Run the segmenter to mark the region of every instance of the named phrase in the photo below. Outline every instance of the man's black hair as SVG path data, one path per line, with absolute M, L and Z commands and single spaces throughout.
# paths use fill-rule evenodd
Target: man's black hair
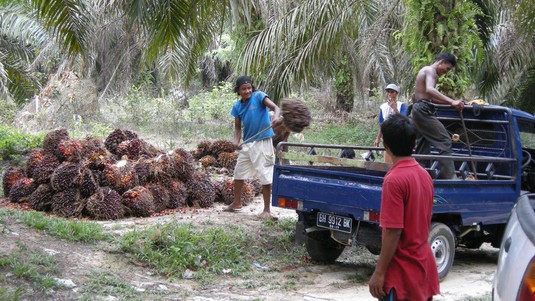
M 452 67 L 455 67 L 457 63 L 457 60 L 455 56 L 448 52 L 442 52 L 437 56 L 436 61 L 438 61 L 443 60 L 452 65 Z
M 255 87 L 252 83 L 252 81 L 250 77 L 248 76 L 241 76 L 237 78 L 236 83 L 233 91 L 239 95 L 238 91 L 240 86 L 244 84 L 251 84 L 253 92 L 256 91 Z
M 416 139 L 417 134 L 415 126 L 409 118 L 399 113 L 397 113 L 388 117 L 381 125 L 381 130 L 383 137 L 384 146 L 389 148 L 393 155 L 400 157 L 410 156 L 412 154 Z

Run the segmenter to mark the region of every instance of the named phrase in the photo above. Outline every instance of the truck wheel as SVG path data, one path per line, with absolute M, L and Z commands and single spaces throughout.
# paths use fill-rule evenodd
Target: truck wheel
M 315 231 L 309 233 L 306 235 L 305 244 L 308 253 L 312 260 L 317 261 L 331 263 L 335 261 L 339 257 L 343 250 L 344 250 L 345 246 L 333 240 L 330 236 L 330 231 Z
M 454 258 L 455 246 L 455 238 L 450 228 L 444 224 L 440 223 L 432 223 L 430 227 L 430 231 L 429 235 L 428 240 L 431 246 L 431 249 L 435 259 L 440 280 L 444 279 L 448 273 L 453 263 Z

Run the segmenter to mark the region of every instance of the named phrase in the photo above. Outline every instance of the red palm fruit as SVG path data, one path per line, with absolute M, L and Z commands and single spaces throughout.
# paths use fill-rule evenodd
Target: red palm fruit
M 138 182 L 140 186 L 143 186 L 152 180 L 152 176 L 154 172 L 153 169 L 154 167 L 151 160 L 142 157 L 134 163 L 133 168 L 134 171 L 137 176 Z
M 26 173 L 27 177 L 32 178 L 33 178 L 33 171 L 42 161 L 44 154 L 44 150 L 40 148 L 36 148 L 30 152 L 28 158 L 26 162 Z
M 208 175 L 202 172 L 195 172 L 193 176 L 189 180 L 186 184 L 188 191 L 188 204 L 195 207 L 207 208 L 212 206 L 215 200 L 216 194 L 215 190 Z
M 20 179 L 24 178 L 25 176 L 23 168 L 19 166 L 10 166 L 4 173 L 2 178 L 3 180 L 3 191 L 4 197 L 8 197 L 11 187 Z
M 118 219 L 122 217 L 124 213 L 121 196 L 114 190 L 108 187 L 99 187 L 96 192 L 87 199 L 85 210 L 90 217 L 99 220 L 113 220 Z
M 60 142 L 64 140 L 69 139 L 69 135 L 66 129 L 58 129 L 60 130 L 55 130 L 48 133 L 46 135 L 43 142 L 43 148 L 46 154 L 55 154 L 56 151 Z
M 59 160 L 62 161 L 79 162 L 82 158 L 83 145 L 81 141 L 76 139 L 65 139 L 58 144 L 58 147 L 55 153 Z
M 59 167 L 55 169 L 51 176 L 50 181 L 52 188 L 56 191 L 63 191 L 70 188 L 77 188 L 81 185 L 82 179 L 82 174 L 80 166 L 78 164 L 67 162 L 63 162 Z
M 185 206 L 188 194 L 187 186 L 181 181 L 173 179 L 167 179 L 169 180 L 163 181 L 163 185 L 168 189 L 169 193 L 169 197 L 168 208 L 173 209 L 180 208 Z
M 106 138 L 104 142 L 105 146 L 112 154 L 116 154 L 117 152 L 118 145 L 122 142 L 128 139 L 127 135 L 120 129 L 116 129 L 110 133 Z
M 56 156 L 52 154 L 45 154 L 42 159 L 32 171 L 32 175 L 35 181 L 39 184 L 50 184 L 50 179 L 55 169 L 59 167 L 60 163 Z
M 214 157 L 210 155 L 208 155 L 203 157 L 199 160 L 199 161 L 203 167 L 215 166 L 217 163 L 217 159 Z
M 262 191 L 262 186 L 259 179 L 256 177 L 251 180 L 247 180 L 248 183 L 252 185 L 254 193 L 255 196 L 259 195 Z
M 236 150 L 236 146 L 231 141 L 227 140 L 216 140 L 211 144 L 210 149 L 210 154 L 215 157 L 217 158 L 221 153 L 231 153 L 235 151 Z
M 77 217 L 81 216 L 81 214 L 85 207 L 85 199 L 81 199 L 80 194 L 77 188 L 70 188 L 63 191 L 56 192 L 53 196 L 52 206 L 52 212 L 57 215 L 63 217 Z
M 126 208 L 127 212 L 131 215 L 137 217 L 147 217 L 155 212 L 155 208 L 152 194 L 149 190 L 141 186 L 137 186 L 123 193 L 122 198 L 122 203 Z
M 167 208 L 169 204 L 170 198 L 170 193 L 168 189 L 163 185 L 160 183 L 150 183 L 145 186 L 145 188 L 146 188 L 152 193 L 155 212 L 160 212 Z
M 211 155 L 211 148 L 212 142 L 208 140 L 203 140 L 198 143 L 197 148 L 193 155 L 195 155 L 195 159 L 199 159 L 207 155 Z
M 118 145 L 117 152 L 117 156 L 122 157 L 126 155 L 130 160 L 138 160 L 143 150 L 143 141 L 139 139 L 135 138 L 137 139 L 127 140 L 126 140 L 122 142 Z
M 101 174 L 100 175 L 100 186 L 105 187 L 107 186 L 113 189 L 114 188 L 119 186 L 121 175 L 118 167 L 112 164 L 106 163 L 105 163 Z
M 237 160 L 237 154 L 235 153 L 231 153 L 226 152 L 222 153 L 218 156 L 218 162 L 219 166 L 223 167 L 230 171 L 233 171 L 235 167 Z
M 170 174 L 175 178 L 186 182 L 191 178 L 195 170 L 194 161 L 192 155 L 188 152 L 180 148 L 178 148 L 173 151 L 171 158 L 171 162 L 172 168 Z
M 15 203 L 19 203 L 26 202 L 30 196 L 35 190 L 37 186 L 33 179 L 29 178 L 21 178 L 12 186 L 9 192 L 9 197 L 11 202 Z
M 30 196 L 28 200 L 29 205 L 32 209 L 40 211 L 50 211 L 53 200 L 53 196 L 55 192 L 53 191 L 52 187 L 48 184 L 40 184 L 37 188 Z
M 88 197 L 95 193 L 99 187 L 96 180 L 95 179 L 91 170 L 87 168 L 83 168 L 82 171 L 82 181 L 80 187 L 80 192 L 83 198 L 84 197 Z
M 234 200 L 234 180 L 231 178 L 224 180 L 221 193 L 225 204 L 231 204 Z M 242 188 L 241 196 L 241 200 L 243 205 L 248 205 L 253 201 L 254 197 L 254 189 L 252 185 L 245 181 L 244 182 Z

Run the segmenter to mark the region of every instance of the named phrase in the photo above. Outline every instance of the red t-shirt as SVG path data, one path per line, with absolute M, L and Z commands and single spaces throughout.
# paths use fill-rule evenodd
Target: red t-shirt
M 440 293 L 438 274 L 435 261 L 428 240 L 433 202 L 433 185 L 430 175 L 412 157 L 397 162 L 385 176 L 383 186 L 380 214 L 380 224 L 383 229 L 383 235 L 386 228 L 403 229 L 394 255 L 385 275 L 385 291 L 388 292 L 393 287 L 399 300 L 426 300 L 430 297 Z

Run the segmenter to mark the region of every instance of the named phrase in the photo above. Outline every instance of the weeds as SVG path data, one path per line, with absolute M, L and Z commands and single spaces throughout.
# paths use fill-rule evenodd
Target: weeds
M 0 217 L 13 217 L 22 221 L 27 225 L 35 229 L 44 231 L 48 234 L 63 239 L 87 243 L 111 239 L 111 235 L 104 234 L 102 226 L 96 223 L 91 222 L 71 221 L 59 218 L 48 217 L 39 212 L 4 210 L 0 210 Z
M 84 301 L 94 300 L 98 296 L 104 297 L 108 296 L 112 296 L 116 299 L 121 300 L 142 300 L 135 288 L 128 284 L 118 279 L 110 273 L 91 273 L 89 282 L 86 286 L 80 299 Z
M 234 273 L 245 271 L 250 265 L 248 261 L 244 259 L 247 251 L 247 243 L 243 229 L 238 228 L 228 231 L 221 227 L 215 227 L 204 230 L 195 230 L 193 225 L 169 224 L 155 226 L 143 231 L 133 231 L 120 238 L 120 249 L 138 259 L 146 262 L 156 269 L 159 273 L 172 277 L 182 277 L 185 270 L 201 271 L 219 274 L 228 269 Z
M 3 274 L 13 276 L 6 276 L 0 280 L 2 287 L 0 291 L 0 299 L 5 300 L 18 300 L 26 294 L 27 292 L 20 287 L 32 287 L 30 288 L 46 292 L 55 288 L 61 287 L 52 276 L 59 275 L 59 269 L 58 264 L 55 258 L 36 250 L 29 250 L 27 246 L 19 244 L 17 249 L 10 253 L 0 258 L 0 269 Z M 11 284 L 19 288 L 12 290 L 8 289 Z M 20 282 L 24 282 L 26 284 L 21 286 Z M 15 277 L 14 281 L 11 277 Z
M 31 134 L 17 129 L 9 126 L 2 125 L 0 128 L 0 161 L 5 160 L 18 160 L 23 154 L 28 152 L 33 149 L 41 146 L 44 138 L 44 134 Z

